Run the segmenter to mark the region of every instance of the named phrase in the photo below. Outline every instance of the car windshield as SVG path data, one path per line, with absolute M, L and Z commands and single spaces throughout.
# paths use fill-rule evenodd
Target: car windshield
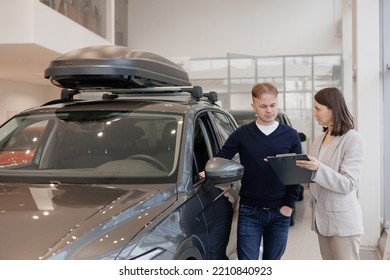
M 2 182 L 49 182 L 53 181 L 77 183 L 142 183 L 171 182 L 174 178 L 178 157 L 182 127 L 182 116 L 173 114 L 143 112 L 77 111 L 64 111 L 58 110 L 54 112 L 16 116 L 0 128 L 0 176 Z

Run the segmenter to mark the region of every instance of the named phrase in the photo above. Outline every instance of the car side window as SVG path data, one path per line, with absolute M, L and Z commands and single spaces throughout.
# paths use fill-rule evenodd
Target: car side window
M 217 142 L 211 126 L 210 120 L 207 114 L 203 114 L 202 116 L 198 117 L 195 123 L 194 134 L 193 149 L 194 153 L 193 160 L 193 174 L 194 182 L 201 180 L 199 173 L 204 172 L 206 164 L 209 159 L 215 155 L 217 148 Z
M 221 145 L 223 145 L 226 141 L 229 136 L 236 128 L 236 126 L 234 122 L 231 117 L 228 116 L 228 115 L 221 112 L 212 112 L 214 123 L 216 127 L 216 133 Z
M 35 122 L 26 126 L 16 130 L 8 140 L 4 139 L 1 141 L 3 144 L 0 149 L 0 165 L 14 165 L 27 164 L 31 163 L 37 150 L 38 145 L 42 137 L 44 131 L 49 121 L 38 121 L 40 122 Z

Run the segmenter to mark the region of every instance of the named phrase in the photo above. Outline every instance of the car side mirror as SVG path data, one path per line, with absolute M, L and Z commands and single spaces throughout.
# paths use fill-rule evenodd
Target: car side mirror
M 220 184 L 231 183 L 239 180 L 243 177 L 244 171 L 244 167 L 239 163 L 235 161 L 223 158 L 215 157 L 208 160 L 205 169 L 205 179 L 203 187 L 204 187 L 206 191 L 210 189 L 213 185 Z

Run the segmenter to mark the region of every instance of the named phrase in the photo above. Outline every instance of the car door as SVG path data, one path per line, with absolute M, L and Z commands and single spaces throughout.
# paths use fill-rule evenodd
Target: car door
M 234 118 L 229 114 L 226 113 L 219 110 L 214 110 L 209 113 L 219 144 L 219 150 L 223 146 L 230 134 L 237 129 L 238 125 Z M 231 182 L 227 195 L 235 199 L 231 199 L 233 206 L 234 211 L 233 214 L 233 219 L 231 229 L 231 233 L 229 238 L 229 242 L 227 248 L 228 255 L 236 254 L 236 248 L 237 234 L 236 234 L 238 215 L 238 201 L 239 193 L 241 186 L 241 181 Z M 239 156 L 238 154 L 233 157 L 234 161 L 240 162 Z
M 198 175 L 204 171 L 207 161 L 215 155 L 219 148 L 219 142 L 215 131 L 215 127 L 212 123 L 209 113 L 203 113 L 198 116 L 195 121 L 193 148 L 194 154 L 193 165 L 194 185 L 197 191 L 197 195 L 203 207 L 203 216 L 207 229 L 208 238 L 207 245 L 208 259 L 228 259 L 227 246 L 229 241 L 233 215 L 233 209 L 236 202 L 236 196 L 232 196 L 230 192 L 232 188 L 232 184 L 217 185 L 207 189 L 203 186 L 204 178 Z

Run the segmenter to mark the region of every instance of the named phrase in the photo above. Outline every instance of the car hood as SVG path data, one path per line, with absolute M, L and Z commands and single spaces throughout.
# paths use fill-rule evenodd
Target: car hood
M 176 187 L 172 184 L 163 185 L 105 186 L 70 185 L 57 185 L 53 184 L 41 185 L 13 184 L 0 185 L 0 259 L 44 259 L 48 258 L 71 259 L 90 259 L 113 258 L 146 226 L 151 222 L 176 200 Z

